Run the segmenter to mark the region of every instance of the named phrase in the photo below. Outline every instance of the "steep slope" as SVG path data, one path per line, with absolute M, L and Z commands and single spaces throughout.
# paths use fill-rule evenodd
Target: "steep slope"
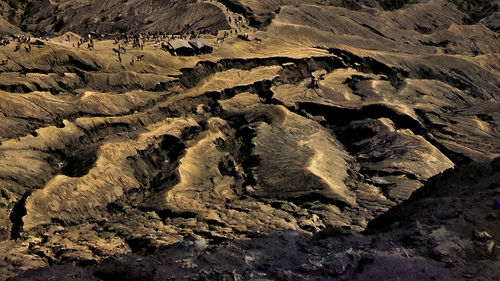
M 28 271 L 11 280 L 45 280 L 49 278 L 71 278 L 75 280 L 112 280 L 119 277 L 128 280 L 166 280 L 170 278 L 200 280 L 254 280 L 258 278 L 268 280 L 430 280 L 434 279 L 447 280 L 496 280 L 498 272 L 498 247 L 492 237 L 500 236 L 500 225 L 498 221 L 498 210 L 493 209 L 491 197 L 498 195 L 500 178 L 499 159 L 486 163 L 477 163 L 461 166 L 434 177 L 408 200 L 371 223 L 367 231 L 362 235 L 343 230 L 328 228 L 311 236 L 299 232 L 288 230 L 278 234 L 242 240 L 230 240 L 216 246 L 201 238 L 187 237 L 180 242 L 148 254 L 128 253 L 115 255 L 94 265 L 80 266 L 68 264 Z M 149 220 L 156 221 L 155 215 Z
M 107 1 L 83 0 L 73 1 L 57 1 L 43 0 L 29 6 L 25 12 L 22 23 L 26 30 L 38 35 L 45 34 L 61 34 L 67 31 L 83 34 L 90 33 L 105 34 L 151 32 L 164 32 L 168 34 L 173 34 L 182 32 L 187 33 L 194 31 L 204 31 L 215 32 L 219 29 L 225 29 L 229 27 L 223 12 L 217 6 L 193 0 L 187 1 L 175 1 L 171 0 L 165 1 L 139 0 L 123 1 L 119 0 Z
M 383 10 L 375 3 L 352 6 L 334 1 L 279 1 L 173 2 L 155 9 L 152 1 L 59 1 L 43 2 L 31 9 L 28 29 L 44 35 L 69 31 L 102 33 L 152 31 L 180 32 L 184 22 L 191 24 L 189 30 L 218 29 L 219 35 L 202 35 L 215 49 L 209 54 L 175 57 L 150 39 L 142 50 L 121 41 L 126 51 L 117 56 L 113 40 L 96 40 L 94 50 L 75 45 L 79 36 L 71 32 L 29 48 L 24 43 L 18 51 L 15 44 L 0 47 L 0 58 L 7 58 L 0 70 L 0 277 L 44 278 L 48 275 L 68 274 L 78 279 L 164 280 L 170 278 L 231 279 L 353 280 L 395 274 L 424 279 L 440 276 L 453 280 L 473 274 L 464 270 L 480 264 L 486 271 L 473 273 L 486 279 L 494 276 L 496 248 L 488 252 L 489 241 L 498 242 L 496 220 L 480 220 L 481 229 L 493 235 L 476 248 L 471 246 L 470 228 L 435 229 L 431 222 L 425 225 L 425 244 L 402 245 L 401 233 L 414 232 L 418 224 L 406 224 L 404 217 L 446 222 L 451 208 L 470 208 L 476 213 L 491 209 L 491 202 L 497 198 L 498 158 L 500 154 L 500 36 L 482 24 L 469 24 L 463 11 L 444 0 L 420 1 L 395 10 Z M 461 256 L 449 262 L 441 248 L 431 253 L 441 242 L 449 246 L 460 235 L 467 236 Z M 150 14 L 153 23 L 128 22 L 136 17 L 148 22 Z M 179 21 L 161 17 L 175 12 Z M 105 17 L 104 21 L 92 21 L 94 13 Z M 466 179 L 466 169 L 479 172 Z M 114 12 L 129 16 L 116 21 Z M 469 226 L 466 216 L 457 222 Z M 478 250 L 481 262 L 472 261 Z M 427 204 L 443 199 L 447 204 Z M 151 260 L 158 259 L 166 266 L 159 266 Z M 57 18 L 64 18 L 56 31 Z M 456 197 L 448 195 L 457 188 Z M 278 262 L 280 254 L 288 257 Z

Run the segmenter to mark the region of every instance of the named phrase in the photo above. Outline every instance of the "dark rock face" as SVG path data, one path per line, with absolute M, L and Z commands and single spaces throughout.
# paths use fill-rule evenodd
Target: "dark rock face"
M 176 32 L 196 30 L 232 28 L 224 42 L 212 35 L 204 35 L 213 46 L 213 53 L 194 56 L 173 56 L 149 40 L 143 50 L 124 44 L 126 51 L 117 58 L 112 40 L 97 40 L 93 50 L 75 46 L 80 36 L 70 32 L 29 50 L 12 45 L 0 46 L 0 58 L 8 58 L 0 68 L 0 277 L 13 280 L 75 279 L 80 280 L 168 280 L 172 278 L 200 280 L 389 280 L 397 275 L 406 280 L 481 278 L 493 279 L 497 270 L 499 223 L 492 202 L 498 199 L 500 96 L 499 37 L 495 30 L 479 24 L 468 25 L 465 13 L 449 2 L 438 0 L 415 2 L 394 10 L 382 10 L 377 3 L 361 2 L 354 6 L 336 1 L 240 1 L 209 2 L 167 1 L 162 6 L 153 1 L 42 1 L 28 9 L 25 24 L 38 35 L 72 31 L 101 33 L 155 31 Z

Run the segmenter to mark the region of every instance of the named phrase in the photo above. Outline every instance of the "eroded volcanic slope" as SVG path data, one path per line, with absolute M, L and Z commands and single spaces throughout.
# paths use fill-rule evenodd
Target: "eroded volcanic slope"
M 84 34 L 92 31 L 99 34 L 122 33 L 153 32 L 162 31 L 171 34 L 181 31 L 188 32 L 195 30 L 205 30 L 213 32 L 218 29 L 228 29 L 229 25 L 223 11 L 216 5 L 194 0 L 185 0 L 181 1 L 173 0 L 109 0 L 105 1 L 85 0 L 60 1 L 40 0 L 29 6 L 23 18 L 22 24 L 30 31 L 36 34 L 50 34 L 61 33 L 69 31 Z
M 250 23 L 238 32 L 248 34 L 248 42 L 231 35 L 210 54 L 189 57 L 173 56 L 148 42 L 143 50 L 128 48 L 121 64 L 114 55 L 112 41 L 97 41 L 93 51 L 75 47 L 62 36 L 40 47 L 14 52 L 15 44 L 0 47 L 0 59 L 9 58 L 0 70 L 0 279 L 27 280 L 217 280 L 458 280 L 466 278 L 497 281 L 499 270 L 500 213 L 491 207 L 494 199 L 499 200 L 500 112 L 500 38 L 495 4 L 481 17 L 472 17 L 445 0 L 423 0 L 392 10 L 383 10 L 377 2 L 309 1 L 165 1 L 46 1 L 40 1 L 25 12 L 22 26 L 34 34 L 102 33 L 152 31 L 181 32 L 236 28 L 234 19 L 240 16 Z M 144 54 L 143 60 L 130 64 L 130 58 Z

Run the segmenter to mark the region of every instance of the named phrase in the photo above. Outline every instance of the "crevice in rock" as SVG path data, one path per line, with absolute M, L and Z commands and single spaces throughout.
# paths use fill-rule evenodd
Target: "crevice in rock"
M 326 120 L 325 124 L 337 126 L 346 126 L 352 121 L 370 118 L 374 119 L 387 118 L 393 121 L 397 129 L 410 129 L 416 134 L 423 134 L 425 130 L 420 123 L 407 115 L 401 114 L 383 104 L 373 104 L 364 106 L 360 108 L 344 108 L 307 102 L 298 103 L 299 111 L 304 110 L 312 115 L 319 116 L 323 116 Z
M 240 160 L 240 163 L 244 171 L 242 186 L 243 191 L 248 186 L 255 186 L 257 183 L 252 171 L 253 168 L 258 166 L 260 162 L 260 159 L 252 153 L 254 147 L 253 140 L 256 136 L 256 133 L 246 121 L 243 116 L 232 116 L 227 119 L 230 125 L 237 130 L 235 134 L 239 147 L 235 152 L 234 150 L 235 155 L 233 155 L 235 158 Z
M 74 144 L 70 145 L 64 150 L 56 150 L 51 152 L 52 155 L 55 156 L 57 163 L 51 163 L 57 165 L 60 170 L 61 174 L 65 175 L 69 177 L 81 177 L 87 174 L 90 169 L 94 167 L 98 157 L 98 150 L 101 143 L 86 143 L 89 141 L 83 141 L 83 139 L 81 144 Z M 77 147 L 85 147 L 82 149 L 78 149 Z M 72 148 L 76 148 L 76 150 L 71 150 Z M 55 162 L 54 160 L 51 162 Z
M 176 170 L 179 164 L 179 160 L 185 150 L 185 145 L 181 141 L 181 140 L 173 136 L 166 135 L 158 145 L 149 147 L 146 151 L 139 151 L 138 159 L 129 158 L 127 160 L 134 171 L 134 175 L 141 183 L 143 189 L 154 191 L 158 191 L 174 185 L 180 181 Z
M 150 208 L 140 207 L 140 210 L 147 212 L 150 211 L 154 211 L 159 217 L 163 219 L 172 218 L 182 218 L 187 219 L 196 218 L 197 214 L 194 212 L 187 211 L 181 212 L 174 212 L 168 209 L 158 210 Z
M 301 68 L 307 69 L 309 74 L 316 70 L 323 69 L 330 71 L 336 68 L 345 67 L 343 63 L 339 59 L 332 56 L 320 56 L 316 57 L 313 57 L 301 59 L 297 59 L 286 57 L 250 58 L 252 59 L 222 59 L 216 62 L 206 61 L 199 61 L 196 66 L 192 68 L 181 69 L 182 74 L 179 79 L 182 86 L 186 88 L 193 88 L 203 79 L 218 72 L 222 72 L 231 69 L 250 70 L 257 67 L 268 66 L 275 66 L 293 63 L 297 65 Z
M 10 219 L 12 223 L 11 234 L 11 239 L 15 239 L 19 238 L 23 229 L 23 218 L 27 213 L 27 209 L 26 211 L 25 205 L 27 198 L 31 195 L 31 191 L 27 191 L 22 197 L 14 206 L 12 210 L 10 215 Z
M 387 76 L 391 84 L 394 88 L 399 89 L 404 83 L 404 78 L 409 77 L 409 73 L 401 69 L 395 67 L 391 67 L 374 59 L 370 57 L 360 57 L 346 51 L 338 49 L 330 49 L 329 52 L 343 59 L 344 63 L 348 65 L 361 72 L 365 73 L 382 74 Z

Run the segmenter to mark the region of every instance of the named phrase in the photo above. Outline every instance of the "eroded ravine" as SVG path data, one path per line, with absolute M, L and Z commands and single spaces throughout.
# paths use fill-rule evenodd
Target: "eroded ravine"
M 287 81 L 286 77 L 293 76 L 296 80 L 300 81 L 300 77 L 306 78 L 314 71 L 321 69 L 322 65 L 326 67 L 327 73 L 335 69 L 338 65 L 345 66 L 339 61 L 337 61 L 333 58 L 326 57 L 319 60 L 319 65 L 317 60 L 313 59 L 309 62 L 306 60 L 304 65 L 302 61 L 293 61 L 281 58 L 273 58 L 266 60 L 243 62 L 239 61 L 231 62 L 222 61 L 215 65 L 206 66 L 202 63 L 197 66 L 196 70 L 184 71 L 184 75 L 190 77 L 189 81 L 202 81 L 206 77 L 210 77 L 210 73 L 214 73 L 214 70 L 224 72 L 228 65 L 233 68 L 251 71 L 252 66 L 279 65 L 293 63 L 296 67 L 292 74 L 288 71 L 284 70 L 280 76 L 271 77 L 267 85 L 261 81 L 256 82 L 250 85 L 239 85 L 232 88 L 225 89 L 219 93 L 214 90 L 193 95 L 188 93 L 187 95 L 191 109 L 182 106 L 182 99 L 176 98 L 180 102 L 171 103 L 167 97 L 164 102 L 159 102 L 152 106 L 144 108 L 144 111 L 136 114 L 142 114 L 157 115 L 157 111 L 167 111 L 167 116 L 173 114 L 180 117 L 183 112 L 191 112 L 195 110 L 194 105 L 202 104 L 204 100 L 208 104 L 212 104 L 212 107 L 216 104 L 218 99 L 228 99 L 234 97 L 237 93 L 244 92 L 248 92 L 260 94 L 262 101 L 270 100 L 271 88 Z M 345 119 L 345 113 L 326 113 L 327 111 L 321 110 L 327 116 L 326 120 L 330 123 L 337 116 L 342 115 L 344 122 L 350 122 L 366 118 L 387 118 L 400 122 L 396 115 L 389 110 L 385 108 L 370 110 L 368 106 L 367 109 L 362 108 L 358 111 L 353 111 L 353 117 L 351 120 Z M 396 123 L 398 128 L 405 128 L 409 127 L 414 130 L 423 130 L 413 125 L 406 125 L 402 126 Z M 75 171 L 70 171 L 66 174 L 77 176 L 79 173 Z M 408 117 L 408 121 L 401 121 L 411 124 L 411 122 L 419 123 Z M 307 112 L 309 108 L 299 105 L 299 113 L 303 108 Z M 67 170 L 72 170 L 65 166 L 62 171 Z M 372 67 L 367 66 L 363 69 L 371 69 Z M 315 116 L 314 109 L 309 109 Z M 107 126 L 106 135 L 110 133 Z M 388 70 L 390 75 L 392 75 L 392 70 Z M 180 104 L 182 110 L 177 108 Z M 368 112 L 379 112 L 373 114 Z M 322 64 L 324 60 L 327 64 Z M 352 62 L 353 67 L 356 62 Z M 219 111 L 215 108 L 211 110 Z M 126 126 L 123 130 L 127 131 Z M 311 67 L 311 61 L 314 66 Z M 254 177 L 248 175 L 245 177 Z
M 36 64 L 27 60 L 5 66 L 0 71 L 1 101 L 0 181 L 2 185 L 0 217 L 0 255 L 12 257 L 5 270 L 16 271 L 14 263 L 27 264 L 34 268 L 67 263 L 95 264 L 116 254 L 147 255 L 185 242 L 187 237 L 210 240 L 210 244 L 277 234 L 289 229 L 308 236 L 317 233 L 362 233 L 372 220 L 405 201 L 431 178 L 464 163 L 490 160 L 499 154 L 497 116 L 498 80 L 493 69 L 481 60 L 449 55 L 405 55 L 390 51 L 362 50 L 342 44 L 322 45 L 311 41 L 306 49 L 296 42 L 297 56 L 288 56 L 266 45 L 267 34 L 283 28 L 301 28 L 285 23 L 277 10 L 278 20 L 264 23 L 270 30 L 247 30 L 255 37 L 265 41 L 231 39 L 219 49 L 231 46 L 249 53 L 224 57 L 218 49 L 216 55 L 199 58 L 171 58 L 165 53 L 149 53 L 144 64 L 121 66 L 105 60 L 105 54 L 74 51 L 54 46 L 55 51 L 37 58 Z M 255 26 L 262 26 L 251 11 L 231 1 L 223 1 L 234 12 L 243 15 Z M 257 44 L 270 49 L 260 52 Z M 381 32 L 364 27 L 380 36 Z

